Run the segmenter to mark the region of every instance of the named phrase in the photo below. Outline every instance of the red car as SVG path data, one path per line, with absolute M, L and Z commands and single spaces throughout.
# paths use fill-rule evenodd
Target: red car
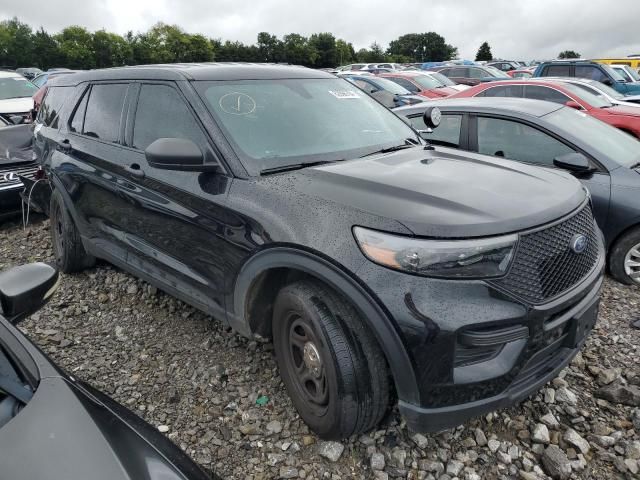
M 533 75 L 533 71 L 529 69 L 521 69 L 517 70 L 512 70 L 505 72 L 511 77 L 517 79 L 527 79 L 532 77 Z
M 458 90 L 443 85 L 429 76 L 419 72 L 396 72 L 392 73 L 385 73 L 378 75 L 394 82 L 409 90 L 411 93 L 429 98 L 440 98 L 449 96 L 458 92 Z
M 507 81 L 499 81 L 479 85 L 457 93 L 451 98 L 474 97 L 511 97 L 543 100 L 557 103 L 574 108 L 640 138 L 640 108 L 636 107 L 618 106 L 611 103 L 603 97 L 598 97 L 576 85 L 557 80 L 547 79 L 542 80 L 534 79 L 520 81 L 515 80 Z

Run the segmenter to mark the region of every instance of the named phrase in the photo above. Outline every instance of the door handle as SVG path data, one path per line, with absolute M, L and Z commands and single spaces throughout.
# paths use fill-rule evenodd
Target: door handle
M 125 166 L 125 171 L 136 177 L 143 178 L 145 177 L 145 173 L 141 168 L 139 164 L 135 163 L 134 163 L 126 167 Z
M 60 149 L 61 150 L 66 152 L 70 151 L 72 147 L 70 142 L 69 139 L 64 139 L 59 142 L 58 141 L 58 146 Z

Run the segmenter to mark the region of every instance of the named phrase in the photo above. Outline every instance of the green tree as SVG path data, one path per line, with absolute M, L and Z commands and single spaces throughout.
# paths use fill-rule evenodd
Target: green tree
M 337 60 L 336 41 L 334 35 L 330 33 L 325 32 L 323 33 L 312 34 L 309 38 L 309 46 L 317 52 L 317 56 L 314 63 L 308 63 L 308 65 L 312 65 L 318 68 L 322 68 L 335 67 L 337 64 Z
M 582 56 L 580 54 L 575 51 L 571 50 L 565 50 L 561 52 L 560 52 L 558 56 L 559 59 L 574 59 L 579 58 Z
M 22 23 L 15 16 L 13 19 L 0 22 L 0 66 L 18 67 L 31 66 L 35 60 L 34 58 L 32 29 L 29 25 Z
M 118 66 L 128 65 L 133 63 L 133 51 L 132 47 L 122 36 L 112 33 L 106 32 L 104 29 L 93 33 L 93 50 L 95 53 L 95 64 L 96 68 L 104 68 Z
M 95 52 L 93 49 L 93 37 L 91 33 L 83 27 L 77 26 L 71 26 L 62 30 L 62 32 L 54 37 L 56 41 L 59 45 L 62 61 L 65 67 L 76 69 L 89 69 L 94 68 L 96 63 Z
M 296 65 L 314 66 L 318 57 L 318 52 L 310 44 L 307 38 L 301 35 L 295 33 L 291 33 L 283 37 L 284 61 Z
M 41 27 L 32 37 L 33 47 L 33 65 L 45 70 L 54 67 L 63 65 L 64 61 L 58 44 L 54 38 Z
M 387 53 L 393 55 L 401 55 L 412 59 L 417 62 L 430 61 L 443 61 L 453 59 L 457 54 L 457 48 L 446 43 L 445 38 L 434 32 L 429 32 L 425 33 L 413 33 L 404 35 L 395 40 L 390 43 Z
M 475 59 L 477 61 L 489 61 L 493 59 L 493 55 L 490 48 L 489 44 L 485 40 L 481 45 L 478 50 Z
M 370 46 L 365 56 L 365 63 L 378 63 L 386 61 L 385 53 L 383 49 L 377 42 L 373 42 Z
M 355 52 L 352 44 L 345 41 L 341 39 L 337 39 L 335 43 L 336 53 L 336 65 L 339 66 L 352 63 L 355 58 Z
M 283 42 L 274 35 L 272 35 L 266 32 L 259 32 L 257 40 L 257 46 L 261 62 L 271 62 L 273 63 L 282 62 L 284 57 L 284 51 Z

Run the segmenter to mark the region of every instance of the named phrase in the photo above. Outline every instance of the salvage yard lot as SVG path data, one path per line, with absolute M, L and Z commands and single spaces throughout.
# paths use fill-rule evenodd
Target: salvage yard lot
M 24 331 L 63 368 L 114 397 L 167 435 L 204 467 L 227 479 L 310 478 L 373 478 L 371 465 L 385 470 L 374 478 L 462 478 L 545 478 L 542 473 L 572 468 L 574 478 L 636 478 L 640 449 L 640 394 L 628 398 L 636 407 L 610 403 L 594 395 L 597 390 L 625 382 L 632 393 L 640 382 L 640 331 L 630 327 L 629 321 L 640 316 L 640 289 L 606 280 L 599 321 L 584 350 L 561 376 L 524 403 L 437 435 L 414 436 L 402 425 L 395 409 L 377 432 L 342 443 L 344 450 L 337 461 L 325 458 L 340 452 L 340 446 L 319 441 L 299 419 L 280 381 L 270 345 L 241 338 L 193 308 L 102 262 L 97 267 L 75 276 L 63 275 L 59 290 L 48 305 L 21 325 Z M 0 271 L 23 263 L 52 260 L 47 220 L 38 219 L 25 230 L 17 222 L 0 226 Z M 533 442 L 532 434 L 538 442 L 556 443 L 569 458 L 543 464 L 540 443 Z M 560 422 L 555 426 L 549 412 Z M 542 424 L 547 423 L 548 439 Z

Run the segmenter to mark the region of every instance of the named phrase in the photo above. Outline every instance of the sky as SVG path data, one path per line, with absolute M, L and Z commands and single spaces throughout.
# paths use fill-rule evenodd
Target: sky
M 555 58 L 560 51 L 568 49 L 576 51 L 586 58 L 640 54 L 640 0 L 474 0 L 313 0 L 262 0 L 258 2 L 242 0 L 52 0 L 37 2 L 22 0 L 0 0 L 0 19 L 16 17 L 35 28 L 42 26 L 49 32 L 56 32 L 69 25 L 81 25 L 93 31 L 103 28 L 120 34 L 143 31 L 158 22 L 177 24 L 189 33 L 200 33 L 212 38 L 255 43 L 258 32 L 265 31 L 281 37 L 288 33 L 309 34 L 319 32 L 329 32 L 352 43 L 356 49 L 370 46 L 374 41 L 386 48 L 390 41 L 404 34 L 434 31 L 445 37 L 448 44 L 458 47 L 461 58 L 473 58 L 482 41 L 488 41 L 495 58 L 522 60 Z

